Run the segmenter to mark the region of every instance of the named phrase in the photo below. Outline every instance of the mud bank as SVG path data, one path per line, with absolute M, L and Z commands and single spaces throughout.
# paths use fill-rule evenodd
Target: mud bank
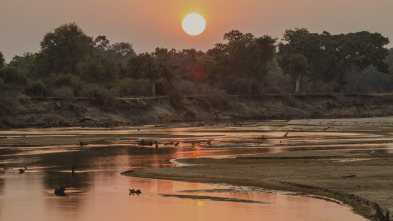
M 206 123 L 218 121 L 228 121 L 278 119 L 327 118 L 368 117 L 380 117 L 393 115 L 393 95 L 374 95 L 340 94 L 327 95 L 315 94 L 308 95 L 275 95 L 253 96 L 202 96 L 171 98 L 164 97 L 148 98 L 121 98 L 117 99 L 109 98 L 101 99 L 79 98 L 21 98 L 15 101 L 10 113 L 0 115 L 0 128 L 41 127 L 82 126 L 91 126 L 108 127 L 124 125 L 171 123 L 172 122 L 201 122 Z

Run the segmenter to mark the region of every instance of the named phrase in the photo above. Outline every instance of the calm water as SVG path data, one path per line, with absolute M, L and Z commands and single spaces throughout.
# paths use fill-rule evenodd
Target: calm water
M 154 167 L 174 166 L 170 159 L 185 157 L 216 156 L 229 156 L 243 154 L 274 152 L 303 149 L 296 145 L 292 146 L 286 144 L 307 143 L 311 135 L 316 141 L 320 135 L 327 142 L 337 138 L 338 134 L 325 132 L 315 133 L 302 132 L 290 139 L 281 139 L 283 129 L 288 129 L 279 122 L 244 125 L 240 128 L 230 127 L 162 128 L 147 126 L 140 128 L 125 128 L 108 130 L 102 129 L 62 128 L 54 129 L 2 131 L 0 135 L 3 139 L 24 139 L 32 137 L 59 136 L 77 136 L 82 139 L 87 136 L 99 136 L 103 134 L 116 134 L 117 136 L 108 142 L 98 143 L 80 147 L 75 145 L 43 146 L 32 147 L 27 144 L 18 147 L 0 146 L 0 165 L 11 169 L 0 170 L 0 221 L 23 220 L 147 220 L 172 220 L 323 220 L 365 220 L 361 216 L 352 213 L 348 207 L 335 203 L 308 197 L 279 193 L 270 193 L 258 188 L 226 186 L 125 177 L 119 174 L 127 170 Z M 142 139 L 159 141 L 161 147 L 157 150 L 153 147 L 141 147 L 136 144 Z M 63 185 L 70 187 L 65 196 L 54 196 L 54 187 Z M 142 190 L 142 195 L 128 195 L 131 188 Z M 180 141 L 179 147 L 161 144 L 173 141 Z M 353 133 L 348 137 L 364 137 L 364 134 Z M 19 168 L 28 167 L 25 173 L 19 175 Z M 77 172 L 74 176 L 70 173 L 73 164 Z M 206 140 L 213 140 L 211 145 L 206 144 Z M 310 149 L 323 148 L 313 145 Z M 264 139 L 258 139 L 263 132 Z M 193 148 L 192 141 L 196 143 Z

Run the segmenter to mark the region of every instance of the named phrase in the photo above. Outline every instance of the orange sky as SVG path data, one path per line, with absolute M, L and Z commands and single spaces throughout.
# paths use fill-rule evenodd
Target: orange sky
M 64 1 L 42 0 L 27 1 L 15 0 L 0 0 L 0 49 L 9 61 L 15 55 L 21 55 L 25 52 L 35 52 L 39 50 L 39 43 L 45 34 L 64 23 L 76 22 L 89 36 L 106 35 L 111 42 L 128 42 L 132 44 L 137 53 L 150 52 L 156 47 L 162 47 L 179 49 L 194 48 L 205 51 L 222 41 L 223 34 L 233 29 L 237 29 L 245 33 L 251 32 L 256 36 L 269 35 L 280 39 L 285 30 L 297 27 L 305 27 L 314 32 L 328 31 L 332 33 L 345 33 L 366 30 L 372 32 L 379 32 L 393 41 L 393 30 L 391 22 L 393 18 L 391 11 L 393 4 L 393 0 L 277 0 L 273 1 L 263 0 L 145 0 L 72 0 Z M 203 34 L 195 37 L 189 36 L 182 31 L 181 26 L 182 17 L 191 12 L 196 12 L 201 14 L 206 18 L 207 26 Z M 388 47 L 393 47 L 392 42 Z

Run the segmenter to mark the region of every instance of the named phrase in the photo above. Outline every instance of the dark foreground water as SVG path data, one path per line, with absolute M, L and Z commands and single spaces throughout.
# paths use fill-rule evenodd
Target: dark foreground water
M 240 128 L 227 126 L 219 127 L 178 128 L 160 128 L 147 126 L 142 128 L 124 128 L 112 130 L 77 128 L 30 130 L 1 131 L 2 139 L 26 139 L 26 137 L 66 136 L 78 136 L 82 141 L 85 136 L 102 136 L 107 133 L 120 135 L 109 142 L 98 143 L 80 147 L 75 145 L 41 146 L 29 146 L 27 142 L 24 146 L 0 146 L 0 164 L 7 169 L 0 169 L 0 221 L 27 220 L 81 220 L 85 221 L 110 220 L 144 220 L 148 221 L 199 220 L 352 220 L 365 220 L 361 216 L 352 213 L 350 208 L 336 203 L 304 196 L 282 193 L 274 193 L 258 188 L 229 186 L 216 184 L 212 185 L 126 177 L 120 174 L 125 171 L 139 168 L 176 166 L 169 160 L 182 157 L 218 156 L 286 151 L 299 148 L 284 145 L 295 140 L 282 139 L 281 123 L 263 123 L 244 125 Z M 159 148 L 155 150 L 154 146 L 141 147 L 136 144 L 142 139 L 159 141 Z M 55 196 L 54 189 L 58 186 L 69 186 L 65 196 Z M 304 133 L 297 141 L 306 143 L 308 137 L 317 135 Z M 142 195 L 129 195 L 129 189 L 141 189 Z M 162 144 L 180 141 L 179 147 Z M 28 167 L 21 175 L 18 169 Z M 319 135 L 335 137 L 335 133 Z M 75 167 L 75 175 L 71 173 L 71 167 Z M 207 140 L 212 140 L 211 145 L 206 144 Z M 262 132 L 264 137 L 260 140 Z

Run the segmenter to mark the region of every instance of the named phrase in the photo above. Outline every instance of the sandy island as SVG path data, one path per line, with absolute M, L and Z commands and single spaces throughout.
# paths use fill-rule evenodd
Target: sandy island
M 390 212 L 393 208 L 393 154 L 386 150 L 375 149 L 375 151 L 363 150 L 356 150 L 304 151 L 270 154 L 264 154 L 249 156 L 241 156 L 234 158 L 218 159 L 208 158 L 186 159 L 178 159 L 177 161 L 188 166 L 137 170 L 123 173 L 130 176 L 195 182 L 216 183 L 225 183 L 233 185 L 244 185 L 260 187 L 273 190 L 291 191 L 304 194 L 334 199 L 351 206 L 355 212 L 371 220 L 390 220 Z M 314 126 L 327 125 L 342 125 L 341 130 L 350 131 L 355 129 L 380 131 L 383 137 L 389 136 L 393 129 L 386 125 L 390 118 L 367 118 L 369 119 L 335 120 L 300 120 L 289 122 L 289 124 Z

